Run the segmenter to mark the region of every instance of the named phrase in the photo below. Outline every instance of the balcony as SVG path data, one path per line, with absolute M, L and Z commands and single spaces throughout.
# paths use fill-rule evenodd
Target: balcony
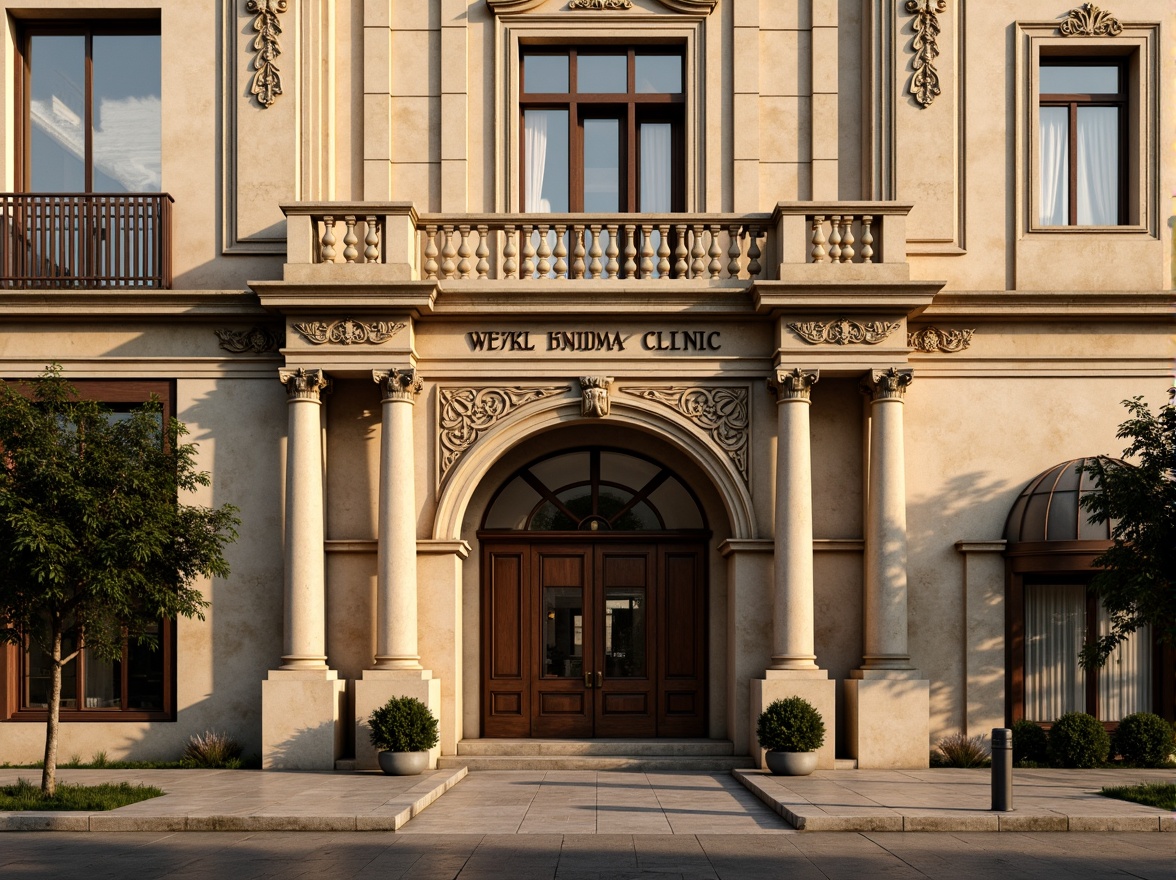
M 8 289 L 40 289 L 171 288 L 172 279 L 171 254 L 171 207 L 174 201 L 169 194 L 74 194 L 0 193 L 0 221 L 4 227 L 0 242 L 0 287 Z

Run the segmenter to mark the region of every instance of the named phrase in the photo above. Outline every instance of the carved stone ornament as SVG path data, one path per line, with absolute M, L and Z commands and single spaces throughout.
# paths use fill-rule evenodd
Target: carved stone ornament
M 389 340 L 399 331 L 408 325 L 404 322 L 366 322 L 349 318 L 331 322 L 319 321 L 294 324 L 294 328 L 309 342 L 316 345 L 329 343 L 342 345 L 361 344 L 381 344 Z
M 246 11 L 256 16 L 252 27 L 257 33 L 252 44 L 255 53 L 254 66 L 255 71 L 250 90 L 264 108 L 270 107 L 282 93 L 280 70 L 276 64 L 276 58 L 282 53 L 278 40 L 282 32 L 278 15 L 288 9 L 288 0 L 246 0 Z
M 913 380 L 913 372 L 908 369 L 899 369 L 895 367 L 891 367 L 886 370 L 872 370 L 867 376 L 862 386 L 862 391 L 870 396 L 874 401 L 896 399 L 901 400 L 905 393 L 906 387 L 910 385 Z
M 897 322 L 876 321 L 864 323 L 842 318 L 834 321 L 824 322 L 815 321 L 811 322 L 789 323 L 787 326 L 803 339 L 812 344 L 865 344 L 874 345 L 883 341 L 901 325 Z
M 567 9 L 613 10 L 629 9 L 633 6 L 631 0 L 569 0 Z
M 285 385 L 289 399 L 320 400 L 320 393 L 330 389 L 330 381 L 322 370 L 316 368 L 310 369 L 301 367 L 293 370 L 279 369 L 279 380 Z
M 1118 36 L 1122 31 L 1122 26 L 1113 14 L 1090 3 L 1086 3 L 1069 11 L 1065 20 L 1060 23 L 1059 28 L 1060 35 L 1068 37 L 1079 36 Z
M 603 417 L 610 414 L 610 388 L 613 378 L 602 376 L 584 376 L 579 379 L 582 390 L 582 416 Z
M 748 387 L 720 387 L 682 386 L 647 387 L 631 386 L 619 389 L 625 393 L 656 402 L 673 410 L 707 432 L 709 436 L 732 460 L 745 483 L 750 481 Z
M 936 13 L 946 11 L 946 0 L 906 0 L 905 9 L 916 16 L 912 24 L 915 35 L 912 41 L 914 73 L 910 85 L 910 92 L 920 104 L 928 107 L 941 92 L 938 75 L 934 62 L 939 54 L 937 39 L 940 33 L 940 27 Z
M 809 400 L 812 386 L 816 384 L 819 379 L 819 370 L 806 371 L 798 367 L 790 371 L 783 369 L 777 370 L 774 376 L 768 378 L 768 387 L 777 394 L 778 401 L 793 400 Z
M 486 5 L 492 13 L 499 15 L 526 12 L 537 8 L 545 4 L 548 0 L 485 0 Z M 671 11 L 689 14 L 709 15 L 715 7 L 717 0 L 657 0 L 663 6 Z M 582 9 L 596 10 L 613 9 L 627 9 L 631 7 L 631 0 L 569 0 L 567 8 L 571 10 Z
M 227 328 L 214 330 L 219 342 L 219 347 L 234 354 L 247 353 L 263 354 L 275 352 L 281 347 L 283 334 L 279 331 L 274 331 L 264 327 L 254 326 L 244 331 L 239 331 Z
M 497 423 L 524 405 L 570 391 L 570 385 L 557 386 L 538 386 L 441 388 L 439 394 L 438 432 L 440 448 L 438 485 L 444 481 L 450 471 L 464 453 L 476 440 Z
M 929 326 L 908 333 L 908 346 L 916 351 L 953 353 L 961 351 L 969 347 L 974 330 L 942 329 L 933 326 Z
M 416 395 L 423 389 L 423 380 L 414 368 L 395 368 L 387 370 L 372 369 L 372 378 L 380 387 L 382 400 L 399 400 L 414 403 Z

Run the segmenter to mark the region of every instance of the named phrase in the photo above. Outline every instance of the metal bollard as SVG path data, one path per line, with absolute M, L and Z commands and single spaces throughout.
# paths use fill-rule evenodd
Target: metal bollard
M 1013 794 L 1012 789 L 1013 745 L 1011 728 L 994 728 L 991 732 L 991 811 L 1012 811 Z

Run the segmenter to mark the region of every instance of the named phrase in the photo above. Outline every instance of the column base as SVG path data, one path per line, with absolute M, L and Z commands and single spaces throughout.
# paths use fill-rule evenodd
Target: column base
M 373 710 L 383 705 L 391 698 L 409 696 L 419 699 L 439 718 L 441 713 L 441 681 L 432 677 L 431 670 L 369 669 L 363 671 L 362 677 L 354 681 L 355 743 L 356 769 L 367 770 L 378 769 L 377 750 L 370 743 L 370 729 L 366 721 Z M 429 768 L 435 769 L 440 750 L 439 746 L 431 749 Z
M 750 731 L 749 744 L 750 752 L 761 769 L 765 768 L 764 750 L 760 748 L 755 732 L 758 717 L 767 706 L 774 701 L 792 696 L 800 696 L 812 704 L 822 716 L 826 730 L 825 743 L 817 752 L 818 769 L 833 770 L 835 765 L 836 718 L 836 682 L 828 678 L 828 671 L 819 670 L 767 670 L 763 679 L 758 678 L 750 680 Z
M 279 670 L 270 670 L 262 684 L 262 765 L 264 769 L 311 770 L 333 770 L 337 759 L 342 753 L 345 730 L 342 721 L 346 682 L 339 679 L 335 670 Z
M 929 681 L 918 677 L 918 670 L 854 670 L 843 684 L 845 701 L 846 741 L 850 755 L 857 759 L 859 769 L 926 769 L 929 765 Z

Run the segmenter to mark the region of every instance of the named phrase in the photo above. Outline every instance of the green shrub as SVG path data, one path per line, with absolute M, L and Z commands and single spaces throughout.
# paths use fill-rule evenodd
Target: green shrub
M 1176 744 L 1172 725 L 1159 716 L 1151 713 L 1142 712 L 1126 716 L 1121 721 L 1113 739 L 1114 752 L 1122 757 L 1127 764 L 1138 767 L 1156 767 L 1164 765 L 1172 754 Z
M 990 766 L 991 760 L 982 736 L 968 737 L 963 733 L 956 733 L 943 738 L 937 743 L 932 762 L 934 766 L 943 767 L 968 768 Z
M 1087 769 L 1099 766 L 1106 762 L 1110 748 L 1110 738 L 1102 724 L 1089 714 L 1077 712 L 1063 714 L 1053 725 L 1049 734 L 1049 746 L 1052 764 L 1062 767 Z
M 1034 722 L 1025 720 L 1019 720 L 1012 725 L 1013 760 L 1015 765 L 1022 766 L 1026 763 L 1045 767 L 1049 762 L 1049 742 L 1047 733 L 1040 725 Z
M 209 730 L 202 734 L 193 735 L 189 740 L 181 757 L 180 765 L 186 768 L 239 769 L 241 765 L 242 746 L 226 733 Z
M 413 697 L 391 698 L 385 705 L 374 710 L 368 718 L 371 744 L 378 750 L 403 752 L 428 750 L 439 744 L 439 722 L 423 702 Z
M 763 748 L 776 751 L 799 752 L 815 751 L 823 745 L 826 731 L 821 715 L 808 701 L 798 695 L 773 701 L 758 717 L 756 730 L 758 741 Z

